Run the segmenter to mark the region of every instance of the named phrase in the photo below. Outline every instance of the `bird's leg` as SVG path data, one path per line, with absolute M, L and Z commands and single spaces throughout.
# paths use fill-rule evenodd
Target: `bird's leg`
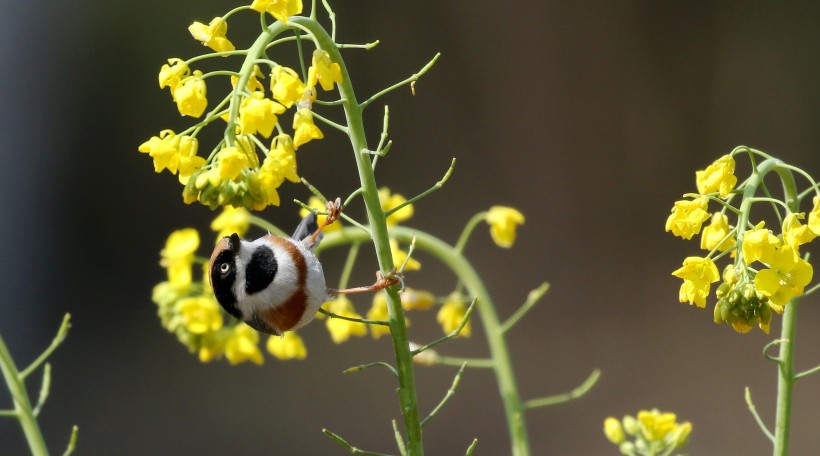
M 306 239 L 305 243 L 310 246 L 314 245 L 319 235 L 325 227 L 335 222 L 341 216 L 342 207 L 340 198 L 336 198 L 336 201 L 327 201 L 327 215 L 324 221 L 317 229 L 317 230 Z
M 390 272 L 383 276 L 380 271 L 376 271 L 377 279 L 375 283 L 369 286 L 341 289 L 342 290 L 334 289 L 328 289 L 328 293 L 331 295 L 347 294 L 367 292 L 377 292 L 400 282 L 400 275 L 394 267 Z

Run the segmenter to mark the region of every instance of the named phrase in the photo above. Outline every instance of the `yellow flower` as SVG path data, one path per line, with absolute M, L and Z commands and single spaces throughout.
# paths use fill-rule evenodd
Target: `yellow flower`
M 451 295 L 442 306 L 437 315 L 437 321 L 442 327 L 445 334 L 449 334 L 457 329 L 466 314 L 468 307 L 460 295 Z M 458 336 L 469 337 L 471 334 L 471 321 L 467 322 L 460 332 Z
M 177 310 L 182 315 L 184 324 L 189 332 L 196 334 L 203 334 L 219 330 L 223 324 L 223 319 L 217 304 L 212 298 L 201 296 L 183 298 L 177 302 Z
M 314 51 L 312 59 L 312 65 L 309 69 L 308 74 L 308 87 L 313 89 L 318 81 L 322 88 L 326 91 L 332 90 L 335 83 L 341 83 L 343 80 L 340 64 L 332 62 L 329 53 L 324 50 L 318 49 Z
M 178 148 L 178 179 L 181 184 L 185 185 L 193 174 L 205 165 L 206 161 L 205 158 L 196 155 L 198 144 L 196 138 L 189 137 L 184 135 L 180 137 Z
M 176 174 L 179 168 L 180 162 L 180 158 L 183 154 L 188 157 L 195 156 L 197 147 L 197 139 L 184 135 L 178 136 L 171 130 L 162 130 L 159 136 L 154 136 L 139 146 L 138 150 L 143 153 L 147 153 L 153 158 L 155 171 L 158 173 L 167 168 L 172 174 Z M 203 158 L 201 163 L 205 163 Z
M 251 5 L 251 9 L 261 13 L 267 12 L 269 13 L 278 20 L 287 24 L 289 17 L 301 13 L 303 8 L 302 0 L 254 0 Z
M 329 318 L 326 323 L 326 327 L 330 333 L 332 340 L 337 344 L 343 343 L 352 336 L 365 336 L 367 333 L 367 328 L 365 324 L 337 318 Z M 343 296 L 339 296 L 329 303 L 328 310 L 332 313 L 341 316 L 360 319 L 362 318 L 355 310 L 351 301 Z
M 673 234 L 687 240 L 691 238 L 700 231 L 702 223 L 709 218 L 709 214 L 706 210 L 708 206 L 708 200 L 705 196 L 690 201 L 688 200 L 683 200 L 675 202 L 672 211 L 666 222 L 665 231 L 672 231 Z
M 408 311 L 411 310 L 426 310 L 432 307 L 436 302 L 436 296 L 429 292 L 424 290 L 418 290 L 407 287 L 400 295 L 403 309 Z
M 235 208 L 231 206 L 225 206 L 219 216 L 214 219 L 210 226 L 211 229 L 218 232 L 217 240 L 235 233 L 241 237 L 246 233 L 249 227 L 250 214 L 245 208 L 241 207 Z
M 792 298 L 802 294 L 806 285 L 811 281 L 813 274 L 812 265 L 798 256 L 791 246 L 787 244 L 778 248 L 769 262 L 769 269 L 763 269 L 756 274 L 755 281 L 755 288 L 762 294 L 768 297 L 773 309 L 781 313 L 783 308 Z
M 200 242 L 198 232 L 192 228 L 173 231 L 167 238 L 165 248 L 161 250 L 161 259 L 160 264 L 167 268 L 169 281 L 171 285 L 182 286 L 190 284 L 192 280 L 192 272 L 191 268 L 193 263 L 194 253 L 198 247 Z
M 160 89 L 167 87 L 169 87 L 172 93 L 176 89 L 182 79 L 186 77 L 191 73 L 186 62 L 178 58 L 168 58 L 168 63 L 163 65 L 159 73 L 158 80 Z
M 813 199 L 813 209 L 809 214 L 808 221 L 808 225 L 812 232 L 813 232 L 817 235 L 820 235 L 820 196 L 815 196 Z
M 800 245 L 802 245 L 812 241 L 817 235 L 812 231 L 808 225 L 803 225 L 799 220 L 804 218 L 804 213 L 790 213 L 784 219 L 782 228 L 783 238 L 786 244 L 790 245 L 795 252 L 797 252 Z
M 218 52 L 231 51 L 235 49 L 234 45 L 226 38 L 227 28 L 227 22 L 221 17 L 216 17 L 207 25 L 199 22 L 195 22 L 189 26 L 188 30 L 195 39 L 201 42 L 205 45 Z
M 180 114 L 198 118 L 203 114 L 207 106 L 207 100 L 206 96 L 207 88 L 201 71 L 197 70 L 190 76 L 184 78 L 172 93 Z
M 245 98 L 242 102 L 239 111 L 239 128 L 242 134 L 250 135 L 258 132 L 267 138 L 271 136 L 274 127 L 277 121 L 277 115 L 285 112 L 285 107 L 274 101 L 266 98 L 262 92 L 254 91 L 250 96 Z
M 397 193 L 391 193 L 388 187 L 383 187 L 378 190 L 378 196 L 382 210 L 386 212 L 403 204 L 406 202 L 406 198 Z M 408 204 L 397 211 L 388 216 L 386 220 L 388 226 L 396 225 L 412 217 L 414 213 L 414 209 L 412 204 Z
M 293 122 L 294 135 L 293 140 L 294 148 L 297 149 L 302 145 L 314 139 L 322 139 L 324 136 L 320 129 L 314 124 L 312 112 L 308 109 L 302 108 L 297 110 L 294 115 Z
M 407 261 L 408 257 L 408 253 L 401 249 L 397 241 L 393 239 L 389 239 L 390 246 L 394 264 L 398 267 L 405 263 L 403 262 L 407 260 L 404 270 L 407 271 L 418 270 L 422 268 L 420 262 L 411 257 Z
M 512 247 L 516 237 L 516 230 L 518 225 L 525 222 L 524 215 L 516 209 L 502 206 L 492 206 L 488 212 L 486 217 L 486 221 L 490 226 L 490 233 L 493 240 L 499 247 L 506 248 Z
M 683 266 L 671 274 L 684 280 L 679 293 L 679 298 L 680 302 L 688 302 L 696 305 L 701 308 L 705 308 L 706 298 L 709 294 L 711 283 L 718 281 L 720 279 L 720 275 L 714 262 L 710 258 L 692 257 L 688 257 L 683 261 Z
M 273 336 L 269 337 L 266 346 L 269 353 L 277 358 L 281 360 L 298 359 L 305 359 L 307 355 L 307 351 L 302 338 L 295 331 L 287 331 L 281 336 Z
M 326 211 L 326 204 L 322 202 L 318 197 L 311 196 L 308 201 L 307 205 L 312 208 L 321 211 Z M 330 225 L 326 226 L 323 230 L 323 232 L 330 232 L 337 231 L 342 229 L 341 220 L 338 220 Z M 317 223 L 320 227 L 326 221 L 326 215 L 317 215 Z M 303 207 L 300 211 L 300 217 L 304 218 L 311 212 L 304 208 Z
M 677 430 L 676 415 L 673 413 L 661 413 L 656 409 L 649 411 L 643 410 L 638 413 L 637 418 L 641 425 L 641 432 L 644 438 L 651 442 L 663 442 L 667 435 Z
M 274 99 L 289 109 L 295 103 L 301 100 L 306 90 L 306 86 L 300 79 L 296 72 L 290 68 L 279 66 L 275 66 L 272 71 L 271 76 L 271 91 Z
M 259 337 L 256 331 L 250 327 L 244 324 L 237 324 L 225 342 L 225 356 L 232 365 L 235 365 L 245 361 L 250 361 L 261 366 L 263 362 L 262 354 L 258 346 Z
M 220 181 L 229 180 L 236 180 L 244 169 L 248 169 L 250 165 L 250 161 L 247 153 L 234 146 L 223 148 L 216 156 L 217 162 L 216 167 L 217 173 L 216 175 Z
M 704 170 L 696 172 L 696 180 L 698 191 L 701 195 L 717 192 L 721 198 L 726 198 L 734 188 L 737 182 L 737 178 L 734 174 L 735 166 L 735 161 L 730 155 L 724 155 L 711 164 Z
M 283 181 L 280 176 L 270 172 L 261 170 L 258 172 L 249 174 L 247 180 L 249 192 L 253 199 L 254 204 L 251 208 L 254 210 L 261 210 L 270 205 L 278 206 L 280 203 L 280 198 L 277 189 Z
M 389 313 L 387 305 L 386 293 L 374 293 L 372 306 L 371 307 L 367 314 L 367 319 L 385 321 L 389 320 Z M 390 330 L 388 326 L 382 325 L 370 325 L 371 336 L 375 339 L 377 339 L 384 335 L 390 334 Z M 406 324 L 410 321 L 406 319 Z
M 713 214 L 710 225 L 704 227 L 701 237 L 701 248 L 705 250 L 710 251 L 716 248 L 721 251 L 725 251 L 734 246 L 735 242 L 732 237 L 727 238 L 730 232 L 730 228 L 728 222 L 728 218 L 724 213 L 717 212 Z
M 259 78 L 265 78 L 261 71 L 258 65 L 254 65 L 253 71 L 249 78 L 246 86 L 249 92 L 252 93 L 259 91 L 260 92 L 264 92 L 265 88 L 259 80 Z M 231 76 L 230 79 L 232 88 L 236 88 L 239 78 L 236 76 Z M 226 113 L 222 118 L 227 121 L 228 116 Z
M 268 172 L 276 174 L 281 178 L 295 183 L 300 181 L 297 171 L 296 157 L 292 138 L 288 134 L 283 134 L 275 137 L 272 142 L 270 151 L 264 160 L 261 169 L 264 172 Z
M 626 437 L 622 426 L 620 420 L 613 417 L 607 417 L 604 422 L 604 433 L 609 440 L 615 445 L 619 445 L 625 441 Z
M 764 228 L 765 222 L 761 221 L 751 230 L 747 231 L 744 235 L 742 248 L 744 260 L 747 265 L 759 260 L 764 263 L 769 263 L 774 256 L 776 250 L 780 244 L 781 240 L 770 231 Z

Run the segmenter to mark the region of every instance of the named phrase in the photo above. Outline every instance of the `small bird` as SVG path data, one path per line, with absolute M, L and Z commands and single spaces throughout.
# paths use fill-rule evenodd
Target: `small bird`
M 337 220 L 341 214 L 341 202 L 339 198 L 327 204 L 327 217 L 320 227 L 315 214 L 311 213 L 302 220 L 291 238 L 268 234 L 253 241 L 242 240 L 236 233 L 222 238 L 216 245 L 209 262 L 209 276 L 213 291 L 220 305 L 230 314 L 260 332 L 279 336 L 285 331 L 298 329 L 313 320 L 321 305 L 337 295 L 370 291 L 378 291 L 393 285 L 399 281 L 395 269 L 384 276 L 377 272 L 377 281 L 371 286 L 352 288 L 340 290 L 327 288 L 322 266 L 313 251 L 321 240 L 323 229 Z

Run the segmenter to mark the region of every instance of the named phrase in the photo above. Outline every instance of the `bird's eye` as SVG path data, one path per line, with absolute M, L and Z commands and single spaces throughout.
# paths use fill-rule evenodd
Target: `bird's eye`
M 229 272 L 231 268 L 231 267 L 229 263 L 221 263 L 219 267 L 220 267 L 220 272 L 223 274 L 225 274 Z

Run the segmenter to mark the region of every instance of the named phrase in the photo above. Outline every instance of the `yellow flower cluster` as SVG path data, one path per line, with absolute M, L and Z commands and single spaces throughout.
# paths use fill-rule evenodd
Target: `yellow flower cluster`
M 735 260 L 724 269 L 722 282 L 716 292 L 717 301 L 714 311 L 714 322 L 726 323 L 742 334 L 757 325 L 768 334 L 772 312 L 782 313 L 786 304 L 793 298 L 801 295 L 813 276 L 812 265 L 801 257 L 799 247 L 811 241 L 820 234 L 820 196 L 816 197 L 806 225 L 801 223 L 807 216 L 803 213 L 787 213 L 783 219 L 780 234 L 765 227 L 765 222 L 761 221 L 752 228 L 740 231 L 729 223 L 728 208 L 739 215 L 739 219 L 748 220 L 748 215 L 729 205 L 737 179 L 734 175 L 735 163 L 731 156 L 726 155 L 718 159 L 704 170 L 696 172 L 696 182 L 699 193 L 688 200 L 677 201 L 666 223 L 666 230 L 684 239 L 689 239 L 701 232 L 700 247 L 709 252 L 705 257 L 691 256 L 685 259 L 682 266 L 671 274 L 683 280 L 679 295 L 679 300 L 704 308 L 711 289 L 711 284 L 720 281 L 721 277 L 714 260 L 728 254 Z M 708 209 L 709 201 L 717 201 L 724 209 L 710 215 Z M 711 218 L 709 225 L 703 227 L 703 223 Z M 742 206 L 750 210 L 751 205 Z M 743 239 L 739 247 L 738 239 Z
M 263 59 L 270 67 L 270 84 L 267 88 L 260 80 L 265 78 L 258 64 L 247 70 L 248 74 L 231 76 L 233 91 L 222 104 L 207 114 L 208 104 L 206 78 L 230 72 L 222 70 L 206 74 L 189 68 L 190 61 L 172 57 L 160 70 L 158 80 L 160 89 L 168 87 L 181 115 L 202 119 L 199 123 L 179 134 L 167 129 L 139 146 L 139 151 L 153 157 L 155 172 L 166 170 L 179 175 L 180 182 L 184 185 L 183 200 L 189 204 L 197 201 L 212 208 L 228 205 L 256 210 L 280 203 L 278 189 L 285 181 L 298 182 L 295 150 L 311 141 L 323 138 L 323 133 L 314 122 L 313 103 L 316 99 L 316 85 L 327 91 L 343 81 L 342 69 L 325 50 L 318 49 L 313 52 L 305 83 L 293 69 Z M 227 17 L 216 17 L 207 24 L 195 22 L 188 29 L 194 38 L 223 56 L 233 55 L 234 45 L 227 37 L 228 28 Z M 197 155 L 197 135 L 204 126 L 219 118 L 228 122 L 225 138 L 206 159 Z M 301 13 L 303 6 L 301 0 L 254 0 L 251 9 L 263 14 L 269 14 L 286 24 L 289 17 Z M 292 134 L 285 133 L 278 118 L 293 106 Z M 245 87 L 238 87 L 238 80 L 247 80 Z M 268 148 L 266 141 L 274 135 Z
M 656 409 L 639 411 L 636 417 L 626 415 L 622 420 L 612 417 L 606 418 L 604 422 L 604 434 L 610 442 L 618 446 L 621 454 L 638 454 L 643 455 L 670 454 L 675 450 L 686 446 L 693 427 L 690 422 L 677 423 L 675 413 L 663 413 Z

